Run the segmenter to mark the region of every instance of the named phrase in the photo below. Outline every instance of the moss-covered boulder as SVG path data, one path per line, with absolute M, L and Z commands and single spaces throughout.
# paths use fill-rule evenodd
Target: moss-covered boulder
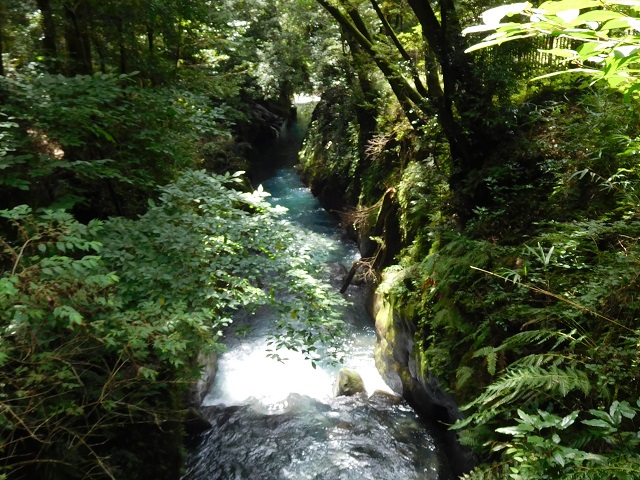
M 334 392 L 335 396 L 352 396 L 361 393 L 366 393 L 364 383 L 359 373 L 355 371 L 344 368 L 339 371 L 337 380 L 334 386 Z
M 437 378 L 430 372 L 421 352 L 415 342 L 416 326 L 409 315 L 403 315 L 402 308 L 393 304 L 392 295 L 385 291 L 383 286 L 375 293 L 372 303 L 372 313 L 374 317 L 377 337 L 375 352 L 376 367 L 389 387 L 406 399 L 416 412 L 432 426 L 449 459 L 452 470 L 457 476 L 469 471 L 475 463 L 475 458 L 469 449 L 458 444 L 457 434 L 442 425 L 450 425 L 462 417 L 455 400 L 441 388 Z

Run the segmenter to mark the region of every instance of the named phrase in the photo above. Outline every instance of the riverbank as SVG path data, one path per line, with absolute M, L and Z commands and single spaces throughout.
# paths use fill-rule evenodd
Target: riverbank
M 617 406 L 620 370 L 610 371 L 599 342 L 626 366 L 633 364 L 631 351 L 636 351 L 627 340 L 612 341 L 611 328 L 624 336 L 634 328 L 635 303 L 629 296 L 637 277 L 630 272 L 635 261 L 635 240 L 616 246 L 614 238 L 638 238 L 637 211 L 622 188 L 614 197 L 605 195 L 607 181 L 583 171 L 573 174 L 567 157 L 585 158 L 586 151 L 598 151 L 618 166 L 626 161 L 609 136 L 593 136 L 589 121 L 626 131 L 629 124 L 620 117 L 628 108 L 615 94 L 569 91 L 562 93 L 547 91 L 528 99 L 517 113 L 522 126 L 489 157 L 481 174 L 486 180 L 473 187 L 485 192 L 472 220 L 463 225 L 456 216 L 445 170 L 448 152 L 440 146 L 437 130 L 418 135 L 405 125 L 386 119 L 371 136 L 365 157 L 358 149 L 358 106 L 352 103 L 347 89 L 327 92 L 317 111 L 301 158 L 303 175 L 312 188 L 329 207 L 342 212 L 342 218 L 360 240 L 371 247 L 362 267 L 378 264 L 379 299 L 375 310 L 379 335 L 378 362 L 389 383 L 429 417 L 457 428 L 453 434 L 479 457 L 478 475 L 509 468 L 517 460 L 500 456 L 482 445 L 507 445 L 509 437 L 500 432 L 511 426 L 520 450 L 542 471 L 553 471 L 555 460 L 535 461 L 542 448 L 520 438 L 517 424 L 545 436 L 546 427 L 540 423 L 546 414 L 560 415 L 557 422 L 579 416 L 590 426 L 590 417 Z M 629 432 L 636 414 L 633 380 L 622 404 L 630 410 L 624 428 Z M 569 427 L 567 438 L 586 438 L 583 430 Z M 579 452 L 586 459 L 598 445 L 587 442 L 592 446 Z M 460 460 L 461 474 L 474 464 Z M 600 282 L 605 278 L 616 288 L 611 291 Z M 588 372 L 592 371 L 602 372 L 602 382 Z M 381 108 L 378 118 L 394 114 Z M 619 453 L 616 447 L 609 453 L 615 457 Z M 590 430 L 596 437 L 605 431 Z M 574 461 L 558 453 L 564 462 Z M 554 115 L 539 115 L 541 109 Z M 460 458 L 470 458 L 468 449 Z M 619 216 L 625 211 L 629 221 Z

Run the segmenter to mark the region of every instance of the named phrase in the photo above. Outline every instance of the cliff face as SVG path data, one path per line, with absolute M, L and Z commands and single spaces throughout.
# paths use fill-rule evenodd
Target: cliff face
M 403 314 L 401 306 L 394 306 L 393 297 L 381 287 L 374 293 L 371 306 L 377 337 L 375 356 L 376 365 L 387 384 L 396 392 L 404 397 L 422 418 L 430 424 L 437 433 L 449 460 L 452 472 L 458 476 L 471 470 L 476 461 L 471 451 L 459 444 L 456 433 L 446 428 L 462 417 L 454 399 L 441 388 L 437 378 L 430 373 L 422 352 L 416 345 L 417 329 L 413 321 Z
M 431 373 L 416 337 L 418 331 L 417 318 L 403 308 L 402 301 L 395 299 L 380 277 L 382 270 L 393 264 L 397 256 L 406 245 L 406 222 L 415 220 L 404 216 L 399 197 L 401 193 L 384 181 L 374 169 L 381 166 L 375 163 L 368 168 L 364 178 L 353 175 L 368 160 L 358 158 L 354 140 L 350 135 L 349 113 L 344 99 L 336 92 L 329 92 L 316 108 L 300 159 L 302 176 L 324 207 L 331 211 L 343 212 L 343 224 L 357 240 L 362 257 L 362 263 L 377 273 L 378 281 L 369 303 L 377 334 L 375 357 L 378 369 L 389 386 L 397 393 L 404 397 L 437 434 L 450 462 L 453 473 L 459 475 L 469 471 L 476 462 L 469 450 L 460 446 L 455 433 L 446 428 L 462 416 L 453 398 L 442 389 L 436 377 Z M 367 182 L 378 187 L 367 187 Z

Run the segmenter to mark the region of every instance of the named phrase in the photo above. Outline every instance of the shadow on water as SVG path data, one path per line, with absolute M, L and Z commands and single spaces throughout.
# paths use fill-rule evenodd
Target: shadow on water
M 293 168 L 296 164 L 298 160 L 298 154 L 303 144 L 304 138 L 308 129 L 307 122 L 303 119 L 299 120 L 288 120 L 283 124 L 278 133 L 278 138 L 272 141 L 256 147 L 256 151 L 253 156 L 251 177 L 252 183 L 256 186 L 272 178 L 278 170 L 285 168 Z
M 333 397 L 332 386 L 338 367 L 326 365 L 313 366 L 294 352 L 283 352 L 290 359 L 282 364 L 266 357 L 267 333 L 274 316 L 270 311 L 258 312 L 244 320 L 252 327 L 241 334 L 229 338 L 227 351 L 221 356 L 216 380 L 204 401 L 202 412 L 214 427 L 194 439 L 183 480 L 368 480 L 449 480 L 440 453 L 430 432 L 406 403 L 392 394 L 375 369 L 373 354 L 375 339 L 372 322 L 365 309 L 366 288 L 362 287 L 349 288 L 347 298 L 350 304 L 343 315 L 348 326 L 346 366 L 362 374 L 368 394 L 351 397 Z M 304 125 L 293 123 L 283 127 L 281 137 L 260 152 L 263 167 L 254 175 L 254 184 L 262 183 L 271 196 L 271 202 L 288 208 L 288 220 L 301 228 L 301 235 L 321 254 L 324 261 L 349 266 L 357 256 L 355 246 L 343 240 L 334 218 L 326 212 L 299 179 L 294 168 L 305 131 Z

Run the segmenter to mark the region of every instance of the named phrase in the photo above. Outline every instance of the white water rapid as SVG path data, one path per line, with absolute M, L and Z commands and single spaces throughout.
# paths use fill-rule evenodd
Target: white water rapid
M 288 359 L 282 363 L 267 357 L 267 333 L 273 320 L 269 312 L 258 312 L 238 321 L 235 334 L 228 339 L 228 350 L 220 357 L 216 379 L 204 402 L 202 413 L 214 426 L 195 440 L 183 480 L 398 480 L 448 480 L 434 439 L 411 408 L 397 397 L 379 392 L 390 392 L 375 368 L 373 357 L 375 337 L 372 322 L 365 310 L 365 287 L 350 286 L 346 294 L 350 304 L 344 315 L 349 328 L 348 345 L 345 366 L 358 372 L 363 378 L 368 395 L 351 397 L 333 397 L 333 385 L 339 367 L 319 364 L 316 369 L 298 353 L 278 352 Z M 291 128 L 289 135 L 283 134 L 270 155 L 282 155 L 274 160 L 282 165 L 263 185 L 272 195 L 272 202 L 289 208 L 289 220 L 301 228 L 301 233 L 328 262 L 341 264 L 348 269 L 358 255 L 353 245 L 343 240 L 334 220 L 302 184 L 293 168 L 288 165 L 299 146 Z

